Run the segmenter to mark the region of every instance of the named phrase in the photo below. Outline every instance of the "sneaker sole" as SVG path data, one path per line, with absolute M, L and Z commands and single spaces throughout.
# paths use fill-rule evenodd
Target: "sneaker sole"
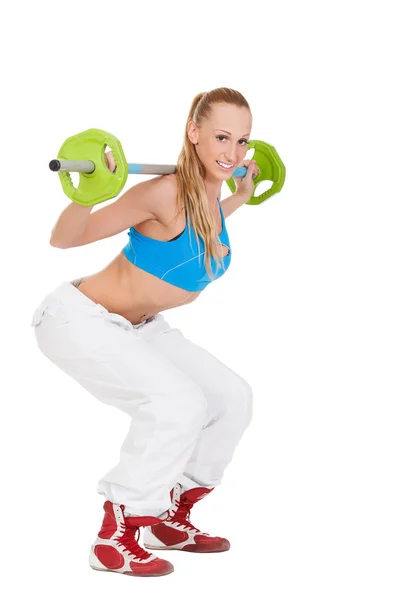
M 166 547 L 161 547 L 144 544 L 142 545 L 147 549 L 156 550 L 157 552 L 163 550 L 170 550 L 183 551 L 197 553 L 213 553 L 224 552 L 229 550 L 229 548 L 217 549 L 209 549 L 206 547 L 199 548 L 201 547 L 192 544 L 182 548 L 172 546 L 170 547 L 164 546 Z
M 89 565 L 93 570 L 105 572 L 109 572 L 119 574 L 124 574 L 129 576 L 148 577 L 153 577 L 164 576 L 170 574 L 175 571 L 173 569 L 164 573 L 135 573 L 131 571 L 126 572 L 122 572 L 108 569 L 104 569 L 96 567 Z

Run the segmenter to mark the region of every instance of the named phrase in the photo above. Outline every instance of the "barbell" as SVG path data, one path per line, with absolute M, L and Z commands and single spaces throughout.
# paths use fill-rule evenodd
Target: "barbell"
M 118 195 L 124 187 L 129 174 L 141 174 L 164 175 L 176 172 L 176 165 L 164 165 L 127 163 L 121 143 L 115 136 L 105 131 L 93 128 L 68 138 L 60 148 L 57 159 L 51 160 L 49 164 L 50 170 L 58 173 L 65 194 L 72 200 L 81 205 L 88 206 L 100 203 Z M 246 204 L 260 204 L 281 190 L 285 181 L 286 169 L 274 147 L 262 141 L 252 140 L 248 142 L 248 149 L 254 148 L 255 152 L 252 158 L 256 162 L 260 172 L 254 179 L 254 194 Z M 237 168 L 230 179 L 226 181 L 233 194 L 237 188 L 233 177 L 245 177 L 248 168 L 242 166 Z M 111 149 L 115 162 L 116 168 L 115 172 L 111 172 L 106 163 L 104 155 L 107 145 Z M 270 189 L 258 196 L 254 195 L 258 184 L 266 179 L 274 182 Z M 79 172 L 79 185 L 75 187 L 70 176 L 71 172 Z

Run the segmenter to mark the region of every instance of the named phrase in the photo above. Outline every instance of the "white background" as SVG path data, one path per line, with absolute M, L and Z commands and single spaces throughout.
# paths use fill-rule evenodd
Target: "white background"
M 242 596 L 279 600 L 398 599 L 400 595 L 399 376 L 399 165 L 398 22 L 395 18 L 395 2 L 306 1 L 204 3 L 174 2 L 152 3 L 87 1 L 73 2 L 24 2 L 7 6 L 2 18 L 2 291 L 1 497 L 2 511 L 2 587 L 10 586 L 6 597 L 71 598 L 191 597 L 195 599 Z M 193 522 L 205 531 L 230 538 L 232 548 L 227 554 L 203 555 L 175 552 L 161 555 L 176 565 L 172 576 L 150 579 L 119 577 L 90 570 L 87 559 L 103 517 L 103 497 L 96 494 L 96 482 L 116 461 L 129 424 L 126 415 L 98 402 L 39 353 L 30 324 L 32 312 L 46 294 L 63 281 L 96 272 L 110 262 L 127 241 L 127 233 L 78 249 L 60 250 L 48 245 L 51 228 L 69 201 L 48 165 L 66 138 L 93 126 L 107 130 L 119 137 L 129 162 L 176 164 L 191 102 L 196 93 L 223 86 L 240 90 L 249 102 L 254 116 L 252 137 L 273 144 L 287 167 L 287 179 L 282 191 L 260 206 L 244 206 L 226 220 L 232 246 L 232 265 L 194 304 L 163 313 L 167 320 L 246 378 L 254 390 L 254 417 L 219 487 L 192 511 Z M 144 179 L 131 175 L 129 186 Z M 223 198 L 231 193 L 225 184 Z

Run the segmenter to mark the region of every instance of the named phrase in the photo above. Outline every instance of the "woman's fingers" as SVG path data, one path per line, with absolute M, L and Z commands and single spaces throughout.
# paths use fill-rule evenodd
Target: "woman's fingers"
M 255 160 L 244 160 L 242 163 L 243 166 L 247 168 L 248 168 L 251 166 L 253 168 L 253 172 L 256 176 L 260 173 L 260 169 L 259 169 Z
M 110 171 L 114 171 L 114 170 L 116 166 L 115 161 L 113 156 L 112 151 L 110 151 L 105 153 L 105 161 Z

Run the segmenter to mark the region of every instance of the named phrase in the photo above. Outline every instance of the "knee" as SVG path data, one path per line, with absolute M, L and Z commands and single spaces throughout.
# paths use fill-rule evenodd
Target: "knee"
M 242 380 L 242 383 L 244 390 L 242 393 L 242 402 L 244 406 L 245 414 L 244 418 L 246 428 L 252 420 L 253 412 L 253 391 L 251 387 L 246 380 Z
M 246 380 L 238 376 L 233 380 L 227 400 L 234 411 L 241 415 L 243 425 L 246 427 L 250 424 L 253 414 L 253 390 Z

